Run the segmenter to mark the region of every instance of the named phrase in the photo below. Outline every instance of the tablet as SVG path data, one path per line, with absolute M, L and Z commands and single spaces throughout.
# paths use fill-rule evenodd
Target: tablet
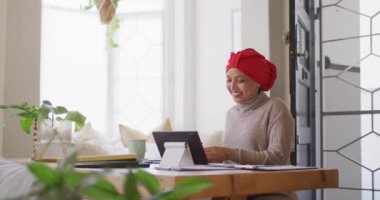
M 208 164 L 208 161 L 205 153 L 199 136 L 197 131 L 176 131 L 164 132 L 160 131 L 162 132 L 153 132 L 153 136 L 155 140 L 157 147 L 162 158 L 163 155 L 165 150 L 164 145 L 165 142 L 186 142 L 189 146 L 189 148 L 193 158 L 194 164 L 201 164 L 205 165 Z

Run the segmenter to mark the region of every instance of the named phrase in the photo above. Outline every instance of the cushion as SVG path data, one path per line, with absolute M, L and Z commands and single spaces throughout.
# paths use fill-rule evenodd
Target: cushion
M 166 118 L 165 120 L 149 133 L 144 133 L 140 130 L 134 129 L 128 126 L 120 124 L 119 127 L 120 132 L 121 140 L 124 146 L 127 147 L 128 141 L 130 139 L 145 139 L 147 140 L 145 158 L 153 160 L 160 159 L 160 155 L 152 134 L 153 131 L 172 131 L 171 124 L 169 118 Z
M 128 140 L 131 139 L 146 139 L 147 141 L 147 143 L 155 143 L 152 133 L 154 131 L 170 131 L 172 130 L 171 125 L 169 118 L 166 118 L 165 120 L 149 133 L 143 133 L 143 132 L 125 125 L 120 124 L 119 127 L 121 139 L 123 143 L 124 146 L 127 147 Z
M 126 148 L 129 139 L 147 139 L 145 158 L 150 159 L 160 159 L 160 156 L 152 134 L 153 131 L 172 131 L 171 123 L 168 117 L 165 120 L 149 133 L 145 133 L 139 130 L 130 127 L 125 125 L 120 124 L 119 127 L 122 143 Z M 204 147 L 222 146 L 222 141 L 223 131 L 218 130 L 208 134 L 200 134 L 200 138 Z
M 80 156 L 84 156 L 103 155 L 108 154 L 110 153 L 109 142 L 107 138 L 102 134 L 98 131 L 93 128 L 91 124 L 92 123 L 86 123 L 84 127 L 73 135 L 73 141 L 79 151 L 78 154 Z
M 223 131 L 219 130 L 218 130 L 208 134 L 200 134 L 201 140 L 204 148 L 205 147 L 213 147 L 222 146 L 222 141 Z

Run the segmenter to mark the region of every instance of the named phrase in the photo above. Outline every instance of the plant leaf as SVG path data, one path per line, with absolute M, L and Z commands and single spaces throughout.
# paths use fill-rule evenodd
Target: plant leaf
M 22 103 L 19 105 L 9 105 L 9 108 L 18 109 L 25 110 L 29 110 L 29 105 L 25 102 L 23 103 Z
M 33 122 L 33 118 L 24 118 L 20 120 L 20 126 L 25 133 L 30 134 L 31 129 Z
M 120 22 L 121 22 L 119 18 L 114 18 L 111 22 L 109 26 L 110 26 L 112 32 L 114 32 L 120 29 Z
M 27 112 L 23 112 L 19 113 L 16 115 L 22 118 L 31 118 L 31 119 L 35 118 L 35 115 L 33 113 Z
M 130 171 L 129 171 L 126 176 L 125 182 L 124 185 L 124 195 L 126 200 L 140 200 L 140 195 L 138 190 L 137 189 L 137 183 L 135 175 Z
M 70 188 L 76 191 L 80 191 L 84 195 L 93 199 L 102 199 L 123 200 L 122 196 L 118 193 L 114 186 L 100 174 L 96 173 L 83 173 L 71 170 L 65 172 L 64 175 L 65 179 L 64 180 L 64 185 L 68 188 Z
M 25 102 L 18 105 L 0 105 L 0 109 L 13 109 L 25 111 L 23 112 L 16 114 L 16 116 L 20 117 L 20 126 L 22 129 L 26 134 L 30 134 L 32 124 L 34 120 L 37 116 L 37 107 L 29 105 Z
M 9 105 L 0 105 L 0 109 L 8 109 L 12 107 Z
M 157 196 L 153 196 L 155 197 L 151 199 L 169 200 L 173 200 L 182 199 L 187 197 L 193 194 L 195 194 L 204 190 L 212 186 L 212 183 L 206 179 L 200 178 L 190 178 L 182 181 L 175 187 L 170 191 L 162 193 Z
M 111 0 L 111 2 L 116 8 L 118 5 L 119 0 Z
M 69 170 L 71 171 L 66 171 L 64 174 L 64 185 L 70 188 L 75 188 L 79 187 L 81 183 L 86 176 L 86 174 L 79 172 L 73 171 L 75 170 Z
M 22 110 L 27 112 L 34 113 L 37 111 L 37 107 L 33 106 L 29 106 L 28 104 L 24 102 L 25 103 L 23 103 L 19 105 L 0 105 L 0 109 L 11 109 L 9 108 L 15 109 Z
M 112 183 L 111 183 L 107 180 L 100 174 L 88 174 L 81 183 L 82 192 L 85 196 L 97 199 L 103 199 L 122 200 L 123 196 L 120 194 L 118 192 Z
M 46 107 L 43 107 L 43 106 L 39 108 L 37 114 L 37 120 L 39 121 L 43 121 L 43 119 L 48 119 L 49 113 L 50 113 L 50 109 Z
M 153 195 L 157 194 L 161 192 L 160 185 L 160 184 L 157 178 L 154 176 L 145 171 L 140 170 L 135 173 L 134 173 L 137 180 L 139 182 L 148 190 L 151 195 Z
M 59 169 L 66 170 L 70 170 L 74 168 L 74 165 L 76 161 L 77 152 L 76 151 L 72 153 L 67 156 L 62 160 L 59 162 L 58 167 Z
M 62 106 L 58 106 L 54 108 L 54 113 L 57 114 L 63 114 L 68 112 L 68 110 L 64 107 Z
M 79 112 L 77 111 L 69 111 L 66 116 L 65 119 L 68 120 L 75 122 L 75 131 L 79 131 L 84 125 L 85 123 L 86 117 Z
M 59 185 L 61 182 L 59 173 L 50 167 L 45 164 L 37 162 L 35 162 L 27 165 L 28 168 L 39 181 L 43 183 L 47 186 L 52 187 Z
M 42 116 L 40 116 L 45 118 L 40 118 L 38 119 L 43 119 L 48 118 L 48 116 L 50 112 L 54 112 L 54 108 L 51 103 L 50 101 L 44 100 L 42 104 L 39 108 L 39 113 L 40 111 L 42 115 L 45 114 L 47 115 Z
M 116 32 L 116 31 L 120 29 L 120 22 L 121 22 L 119 18 L 113 18 L 111 22 L 108 24 L 107 29 L 106 36 L 108 44 L 111 48 L 115 48 L 119 46 L 118 45 L 114 40 L 114 35 Z
M 51 102 L 47 100 L 43 100 L 42 104 L 45 105 L 52 107 L 52 103 Z
M 84 5 L 80 4 L 80 8 L 83 10 L 89 10 L 93 7 L 94 3 L 93 0 L 89 0 L 87 4 L 88 5 L 82 6 Z

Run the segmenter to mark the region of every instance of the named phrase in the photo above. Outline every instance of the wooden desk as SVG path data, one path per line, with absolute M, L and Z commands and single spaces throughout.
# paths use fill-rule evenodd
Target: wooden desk
M 177 184 L 181 180 L 192 177 L 199 177 L 207 179 L 213 183 L 212 187 L 202 192 L 192 196 L 192 198 L 234 196 L 238 197 L 257 194 L 292 191 L 309 189 L 328 188 L 334 188 L 338 187 L 338 169 L 315 169 L 299 170 L 277 171 L 264 171 L 242 170 L 207 171 L 178 172 L 174 171 L 166 171 L 151 169 L 146 169 L 146 171 L 158 177 L 163 189 L 169 189 Z M 124 174 L 127 171 L 123 169 L 116 169 L 109 175 L 109 180 L 114 183 L 114 184 L 118 190 L 122 191 Z
M 333 188 L 338 187 L 338 169 L 311 169 L 299 170 L 275 171 L 234 170 L 206 171 L 182 171 L 182 172 L 158 170 L 147 168 L 142 168 L 157 177 L 161 184 L 162 189 L 169 189 L 175 186 L 179 182 L 184 179 L 192 177 L 198 177 L 207 179 L 213 183 L 213 186 L 206 190 L 192 196 L 192 198 L 215 197 L 222 197 L 226 196 L 233 197 L 244 197 L 248 195 L 279 192 L 284 192 L 310 189 Z M 113 169 L 111 173 L 106 176 L 115 186 L 122 193 L 125 175 L 128 171 L 125 169 Z M 77 169 L 80 171 L 101 171 L 104 169 Z M 17 162 L 24 164 L 31 161 L 22 160 L 24 162 Z

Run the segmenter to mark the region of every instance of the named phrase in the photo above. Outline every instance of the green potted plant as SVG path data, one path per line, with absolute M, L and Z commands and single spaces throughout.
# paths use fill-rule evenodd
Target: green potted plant
M 38 135 L 41 135 L 47 142 L 52 142 L 55 138 L 71 140 L 71 122 L 75 123 L 75 131 L 78 131 L 84 126 L 86 119 L 84 115 L 77 111 L 68 111 L 65 107 L 61 106 L 53 106 L 50 101 L 44 100 L 39 107 L 26 103 L 22 103 L 18 105 L 0 105 L 0 109 L 12 109 L 20 111 L 14 115 L 20 118 L 20 126 L 25 133 L 29 134 L 33 131 L 34 142 L 33 147 L 33 159 L 37 158 L 36 157 L 36 144 L 38 140 Z M 62 126 L 63 124 L 69 124 L 68 132 L 60 130 Z M 55 126 L 58 124 L 62 125 L 60 126 Z
M 121 192 L 117 191 L 113 184 L 106 179 L 105 174 L 109 171 L 97 172 L 80 172 L 75 169 L 76 155 L 75 151 L 64 158 L 60 163 L 54 168 L 42 162 L 33 162 L 27 165 L 30 172 L 35 176 L 36 180 L 29 193 L 21 196 L 17 199 L 28 199 L 32 198 L 41 199 L 72 200 L 78 200 L 83 198 L 90 199 L 129 200 L 138 200 L 142 199 L 157 200 L 175 200 L 182 199 L 206 189 L 212 185 L 207 179 L 193 178 L 184 180 L 171 190 L 161 191 L 160 183 L 156 177 L 143 170 L 129 170 L 125 177 L 124 188 Z M 15 109 L 21 111 L 15 115 L 20 117 L 20 125 L 26 134 L 30 134 L 31 129 L 36 130 L 38 124 L 46 121 L 53 124 L 61 120 L 68 120 L 75 123 L 75 129 L 78 130 L 84 125 L 86 118 L 80 113 L 76 111 L 69 111 L 65 108 L 61 106 L 54 107 L 49 101 L 43 101 L 42 105 L 38 107 L 24 103 L 17 105 L 0 105 L 0 109 Z M 145 188 L 149 195 L 148 197 L 142 197 L 139 187 Z
M 50 120 L 53 125 L 56 120 L 66 120 L 71 121 L 75 123 L 75 131 L 79 130 L 84 126 L 86 118 L 84 115 L 77 111 L 68 111 L 64 106 L 58 106 L 54 107 L 50 101 L 44 100 L 41 106 L 39 107 L 33 105 L 29 105 L 25 102 L 18 105 L 0 105 L 0 109 L 13 109 L 21 111 L 15 115 L 20 117 L 20 126 L 26 134 L 30 134 L 32 126 L 39 122 L 41 122 L 46 119 Z
M 36 177 L 36 181 L 29 193 L 19 198 L 22 199 L 34 197 L 38 199 L 74 200 L 83 198 L 87 199 L 134 200 L 146 199 L 149 200 L 174 200 L 183 199 L 191 195 L 202 191 L 212 185 L 208 180 L 199 178 L 192 178 L 186 179 L 181 182 L 175 187 L 169 190 L 161 191 L 159 180 L 154 176 L 143 170 L 128 170 L 125 177 L 123 191 L 117 191 L 113 184 L 104 177 L 107 171 L 101 172 L 78 172 L 74 167 L 76 154 L 74 153 L 67 157 L 59 163 L 57 167 L 53 168 L 43 163 L 35 162 L 28 165 L 30 172 Z M 138 188 L 143 187 L 148 193 L 148 197 L 143 197 Z

